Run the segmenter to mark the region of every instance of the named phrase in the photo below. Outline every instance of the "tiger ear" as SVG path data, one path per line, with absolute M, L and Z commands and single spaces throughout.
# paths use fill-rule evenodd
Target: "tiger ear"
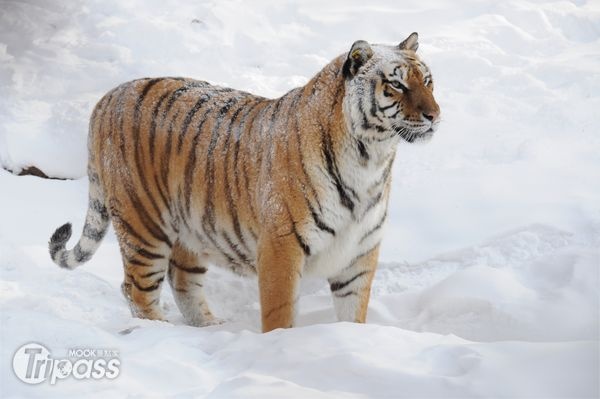
M 373 50 L 367 42 L 363 40 L 359 40 L 354 42 L 349 52 L 346 60 L 343 67 L 343 74 L 346 79 L 350 79 L 355 76 L 358 71 L 373 55 Z
M 416 52 L 418 48 L 419 45 L 418 40 L 418 34 L 417 32 L 413 32 L 403 41 L 399 44 L 399 48 L 402 50 L 411 50 Z

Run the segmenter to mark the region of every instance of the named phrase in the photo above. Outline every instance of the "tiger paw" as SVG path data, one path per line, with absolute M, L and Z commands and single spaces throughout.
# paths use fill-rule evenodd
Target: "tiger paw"
M 226 320 L 210 315 L 211 316 L 203 315 L 204 316 L 195 317 L 186 319 L 186 324 L 196 327 L 206 327 L 211 326 L 220 325 L 226 322 Z
M 220 325 L 226 323 L 227 320 L 215 317 L 211 318 L 213 319 L 204 320 L 198 327 L 204 327 Z

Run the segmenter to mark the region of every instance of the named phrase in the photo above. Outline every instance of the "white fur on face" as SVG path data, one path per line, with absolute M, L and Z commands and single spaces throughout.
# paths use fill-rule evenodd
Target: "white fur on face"
M 426 84 L 431 81 L 431 74 L 429 68 L 411 51 L 410 57 L 417 60 L 410 63 L 408 57 L 409 53 L 399 50 L 396 46 L 372 45 L 373 56 L 365 65 L 361 67 L 356 75 L 347 82 L 347 90 L 343 105 L 347 126 L 350 132 L 360 139 L 369 142 L 384 142 L 400 134 L 409 141 L 432 137 L 427 132 L 435 127 L 430 122 L 425 120 L 419 121 L 409 120 L 403 111 L 402 101 L 392 96 L 386 95 L 386 90 L 383 90 L 382 85 L 396 82 L 400 87 L 393 90 L 403 91 L 403 87 L 410 88 L 407 80 L 409 68 L 416 66 L 420 71 Z

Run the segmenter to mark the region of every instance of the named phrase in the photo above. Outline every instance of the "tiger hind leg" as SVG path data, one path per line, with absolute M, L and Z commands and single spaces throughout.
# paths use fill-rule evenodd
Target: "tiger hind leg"
M 219 324 L 223 321 L 214 317 L 210 310 L 205 298 L 203 289 L 207 267 L 196 254 L 186 248 L 177 241 L 173 247 L 169 261 L 168 277 L 176 303 L 182 314 L 187 324 L 198 327 Z
M 127 234 L 124 220 L 115 214 L 113 218 L 113 224 L 119 240 L 124 267 L 124 280 L 121 286 L 122 293 L 128 302 L 133 317 L 156 320 L 165 320 L 160 304 L 160 293 L 167 269 L 170 250 L 170 243 L 142 238 L 137 234 Z
M 128 302 L 131 312 L 134 317 L 156 320 L 165 320 L 163 313 L 160 306 L 160 297 L 161 287 L 166 271 L 166 259 L 152 262 L 147 265 L 141 265 L 137 263 L 132 263 L 125 260 L 125 275 L 124 280 L 121 286 L 122 292 Z

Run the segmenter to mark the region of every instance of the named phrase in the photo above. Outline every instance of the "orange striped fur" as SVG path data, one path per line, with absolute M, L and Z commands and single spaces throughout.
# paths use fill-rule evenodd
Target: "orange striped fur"
M 163 319 L 159 304 L 160 286 L 166 276 L 170 282 L 178 306 L 188 323 L 199 326 L 216 323 L 201 292 L 209 265 L 223 266 L 241 275 L 258 275 L 263 331 L 293 326 L 300 278 L 306 275 L 318 275 L 329 279 L 338 319 L 365 322 L 371 282 L 376 268 L 382 226 L 385 220 L 396 144 L 403 139 L 410 142 L 429 138 L 437 126 L 440 111 L 433 97 L 431 74 L 415 53 L 418 42 L 415 33 L 398 46 L 371 45 L 362 41 L 356 42 L 348 53 L 336 58 L 305 85 L 273 100 L 191 79 L 175 78 L 142 79 L 122 84 L 105 95 L 95 107 L 90 121 L 89 158 L 90 203 L 82 237 L 72 251 L 64 248 L 71 234 L 70 223 L 59 228 L 50 240 L 51 257 L 63 267 L 72 269 L 92 257 L 111 220 L 119 241 L 124 264 L 123 291 L 135 316 L 154 319 Z

